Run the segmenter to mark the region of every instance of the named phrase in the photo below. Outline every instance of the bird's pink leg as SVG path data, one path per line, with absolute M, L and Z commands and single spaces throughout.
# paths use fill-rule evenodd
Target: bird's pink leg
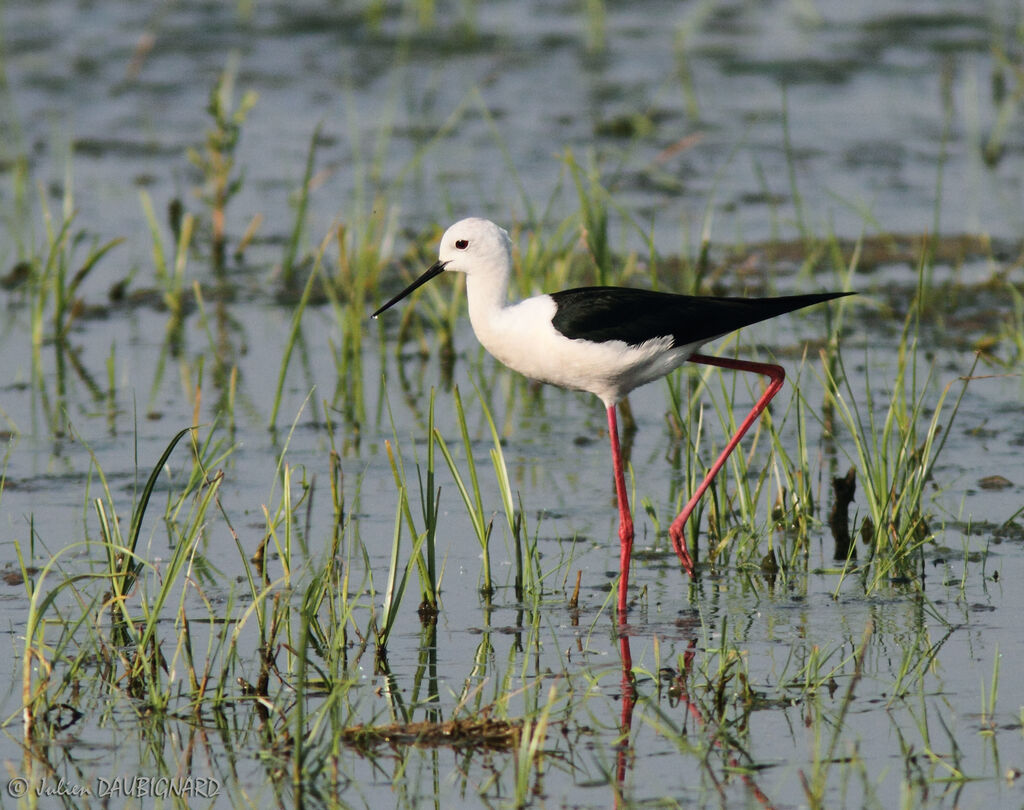
M 626 609 L 629 571 L 634 534 L 634 529 L 629 504 L 625 480 L 624 465 L 620 448 L 615 404 L 607 408 L 608 424 L 611 446 L 617 498 L 620 516 L 619 536 L 620 540 L 620 576 L 618 594 L 618 609 L 620 617 L 624 616 Z
M 694 570 L 694 563 L 687 549 L 684 532 L 685 523 L 698 502 L 739 442 L 783 385 L 785 378 L 785 370 L 780 366 L 755 362 L 694 354 L 688 359 L 693 362 L 726 368 L 763 374 L 770 378 L 769 385 L 737 430 L 681 512 L 672 523 L 669 530 L 671 541 L 685 571 L 692 577 Z

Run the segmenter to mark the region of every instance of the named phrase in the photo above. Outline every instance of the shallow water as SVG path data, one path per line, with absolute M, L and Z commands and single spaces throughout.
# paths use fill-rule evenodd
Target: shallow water
M 410 234 L 471 211 L 550 232 L 579 206 L 561 154 L 597 159 L 613 202 L 614 250 L 646 250 L 632 218 L 663 255 L 695 256 L 708 210 L 714 251 L 802 234 L 981 233 L 997 239 L 995 257 L 937 262 L 933 281 L 971 285 L 961 301 L 943 301 L 921 328 L 929 405 L 973 363 L 973 348 L 1010 304 L 995 275 L 1020 283 L 1020 268 L 997 251 L 1016 237 L 1021 219 L 1021 130 L 1009 125 L 992 166 L 981 153 L 998 120 L 998 81 L 1016 81 L 993 49 L 1020 56 L 1015 3 L 956 12 L 944 4 L 733 4 L 636 3 L 604 14 L 604 48 L 588 47 L 586 17 L 575 5 L 438 5 L 434 26 L 419 27 L 411 10 L 388 6 L 378 27 L 363 15 L 320 3 L 257 3 L 248 17 L 233 4 L 6 3 L 3 8 L 2 164 L 0 267 L 4 272 L 44 239 L 36 183 L 57 213 L 62 192 L 74 188 L 75 228 L 98 242 L 125 237 L 82 285 L 84 299 L 98 308 L 77 320 L 69 339 L 82 372 L 58 369 L 58 349 L 42 345 L 42 382 L 33 378 L 30 308 L 18 288 L 1 292 L 0 409 L 9 436 L 0 509 L 0 565 L 15 572 L 19 552 L 37 566 L 64 549 L 64 570 L 81 571 L 95 558 L 101 468 L 124 521 L 149 471 L 177 430 L 197 421 L 230 447 L 220 498 L 248 557 L 281 496 L 280 454 L 316 493 L 301 528 L 310 563 L 296 574 L 297 601 L 331 534 L 327 418 L 338 427 L 348 504 L 378 592 L 387 573 L 397 494 L 383 442 L 397 444 L 411 473 L 425 458 L 429 391 L 437 389 L 437 429 L 465 462 L 442 361 L 392 344 L 398 316 L 365 326 L 361 394 L 337 380 L 341 325 L 325 303 L 307 309 L 274 433 L 267 430 L 293 305 L 275 303 L 276 277 L 312 132 L 322 122 L 305 249 L 312 249 L 335 222 L 363 223 L 374 205 L 391 208 L 395 258 Z M 821 730 L 843 729 L 826 792 L 828 806 L 896 806 L 906 790 L 921 807 L 1020 804 L 1020 782 L 1005 775 L 1023 767 L 1019 634 L 1020 532 L 996 532 L 1021 507 L 1021 377 L 992 365 L 969 388 L 934 474 L 933 543 L 925 547 L 925 592 L 894 581 L 865 597 L 859 578 L 838 576 L 826 525 L 816 529 L 806 567 L 775 581 L 738 564 L 688 584 L 643 508 L 668 521 L 680 486 L 665 420 L 668 386 L 655 383 L 631 396 L 638 546 L 627 634 L 638 688 L 628 745 L 622 745 L 622 648 L 610 603 L 617 573 L 616 518 L 602 408 L 592 397 L 527 386 L 483 356 L 461 318 L 452 377 L 465 399 L 486 509 L 496 517 L 491 553 L 498 589 L 488 610 L 480 598 L 480 549 L 447 469 L 440 463 L 443 601 L 435 638 L 419 624 L 413 584 L 389 645 L 390 681 L 374 671 L 372 653 L 358 664 L 354 722 L 392 722 L 389 690 L 424 714 L 425 676 L 447 714 L 468 683 L 489 703 L 511 692 L 511 716 L 528 716 L 556 688 L 542 774 L 531 774 L 536 806 L 628 806 L 663 800 L 696 807 L 806 805 L 800 781 L 829 750 Z M 108 304 L 107 288 L 134 272 L 131 290 L 152 287 L 152 245 L 138 195 L 144 187 L 160 212 L 177 195 L 200 214 L 185 149 L 201 141 L 208 90 L 230 59 L 238 59 L 237 87 L 260 92 L 239 144 L 245 183 L 229 208 L 228 232 L 236 241 L 255 213 L 264 216 L 257 238 L 228 274 L 228 294 L 189 314 L 179 353 L 170 353 L 162 307 Z M 122 700 L 90 702 L 47 753 L 48 779 L 100 788 L 99 780 L 191 770 L 224 786 L 211 805 L 290 803 L 251 708 L 242 706 L 222 725 L 182 714 L 154 723 Z M 416 805 L 439 793 L 444 807 L 512 804 L 513 754 L 416 748 L 339 754 L 340 791 L 319 803 Z M 878 264 L 853 278 L 862 295 L 847 309 L 842 348 L 854 393 L 871 387 L 880 402 L 894 373 L 903 314 L 918 280 L 914 258 Z M 820 361 L 802 346 L 826 334 L 822 311 L 744 330 L 745 353 L 765 357 L 771 346 L 791 379 L 773 409 L 785 447 L 795 448 L 794 390 L 816 414 L 821 408 Z M 511 550 L 488 457 L 491 441 L 474 386 L 487 390 L 513 483 L 548 577 L 538 611 L 525 610 L 512 591 Z M 20 692 L 27 608 L 22 584 L 0 585 L 11 646 L 0 753 L 12 774 L 22 767 Z M 243 598 L 241 557 L 224 523 L 214 520 L 201 552 L 220 574 L 184 597 L 191 611 Z M 689 706 L 668 688 L 690 642 L 710 674 L 720 658 L 747 678 L 730 677 L 721 718 L 696 674 Z M 172 552 L 159 516 L 189 467 L 183 444 L 162 481 L 142 537 L 146 558 L 164 565 Z M 852 464 L 850 441 L 824 442 L 814 419 L 808 440 L 820 518 L 827 521 L 828 479 Z M 841 285 L 835 271 L 809 279 L 796 261 L 760 260 L 779 292 Z M 233 429 L 226 422 L 214 357 L 239 369 Z M 896 699 L 908 654 L 933 648 L 923 675 Z M 762 493 L 760 553 L 790 541 L 768 530 L 774 483 Z M 797 687 L 816 655 L 837 686 L 808 693 Z M 716 383 L 704 397 L 711 447 L 721 444 Z M 696 751 L 699 727 L 718 723 L 729 746 Z M 981 716 L 996 662 L 1001 673 L 993 722 Z M 14 158 L 25 155 L 31 183 L 21 203 Z M 192 257 L 187 279 L 215 280 L 202 255 Z M 756 389 L 743 379 L 734 390 L 738 410 Z M 859 678 L 852 658 L 870 627 Z M 997 490 L 978 483 L 996 473 L 1011 483 Z M 566 602 L 581 571 L 579 612 Z M 761 438 L 753 469 L 771 463 Z M 367 416 L 358 424 L 345 416 L 360 403 Z

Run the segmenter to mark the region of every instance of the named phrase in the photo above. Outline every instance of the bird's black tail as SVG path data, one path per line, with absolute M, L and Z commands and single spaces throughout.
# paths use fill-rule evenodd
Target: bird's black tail
M 741 328 L 803 308 L 837 298 L 855 294 L 854 292 L 827 292 L 762 298 L 718 297 L 696 298 L 692 300 L 705 302 L 698 312 L 694 311 L 697 323 L 681 325 L 675 337 L 677 344 L 684 344 L 705 335 L 723 336 Z

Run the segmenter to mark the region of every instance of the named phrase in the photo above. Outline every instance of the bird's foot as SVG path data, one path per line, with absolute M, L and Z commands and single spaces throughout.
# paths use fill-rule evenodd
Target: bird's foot
M 674 522 L 669 531 L 672 546 L 680 560 L 681 566 L 688 576 L 692 579 L 695 575 L 695 565 L 693 560 L 687 549 L 685 537 L 682 530 L 682 526 L 677 526 Z

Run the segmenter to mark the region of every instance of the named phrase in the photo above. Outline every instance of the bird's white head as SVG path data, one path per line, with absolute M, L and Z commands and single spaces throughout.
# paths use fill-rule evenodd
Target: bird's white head
M 480 280 L 478 287 L 492 290 L 497 298 L 503 298 L 511 268 L 511 241 L 507 232 L 492 222 L 482 218 L 467 218 L 455 223 L 446 230 L 441 239 L 438 260 L 409 286 L 374 312 L 372 317 L 376 317 L 419 287 L 446 270 L 460 272 Z
M 488 273 L 508 273 L 511 268 L 511 240 L 506 230 L 486 219 L 473 217 L 460 220 L 448 228 L 443 235 L 440 243 L 438 262 L 444 264 L 444 270 L 460 272 L 470 275 Z

